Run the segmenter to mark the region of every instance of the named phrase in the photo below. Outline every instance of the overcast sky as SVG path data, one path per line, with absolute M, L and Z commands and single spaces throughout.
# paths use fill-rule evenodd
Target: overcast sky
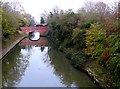
M 11 2 L 16 1 L 22 2 L 21 3 L 23 7 L 24 7 L 25 11 L 29 13 L 33 16 L 34 16 L 37 21 L 41 20 L 40 19 L 40 15 L 43 13 L 45 12 L 43 11 L 49 11 L 53 9 L 53 8 L 57 6 L 61 9 L 65 10 L 72 9 L 74 11 L 76 11 L 83 6 L 84 6 L 84 3 L 89 2 L 95 2 L 102 1 L 108 4 L 112 4 L 111 5 L 115 3 L 113 2 L 118 2 L 118 0 L 2 0 L 5 1 L 9 1 L 7 2 L 13 1 Z

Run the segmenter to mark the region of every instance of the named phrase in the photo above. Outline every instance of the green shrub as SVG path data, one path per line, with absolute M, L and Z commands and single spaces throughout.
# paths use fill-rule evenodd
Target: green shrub
M 84 48 L 85 46 L 85 30 L 82 30 L 78 28 L 74 28 L 76 29 L 73 29 L 72 38 L 73 43 L 75 46 L 75 48 L 79 49 L 77 48 L 81 49 L 79 48 Z
M 72 63 L 74 67 L 79 68 L 83 67 L 85 62 L 86 62 L 85 54 L 82 52 L 74 52 L 76 53 L 72 53 L 71 58 L 71 63 Z
M 119 51 L 120 47 L 120 37 L 119 32 L 116 32 L 108 36 L 107 41 L 109 45 L 110 49 L 109 47 L 110 51 L 110 60 L 106 63 L 107 69 L 110 73 L 114 75 L 114 78 L 116 82 L 120 82 L 120 49 Z
M 81 24 L 80 29 L 90 28 L 91 24 L 91 22 L 86 22 Z
M 89 30 L 86 31 L 86 47 L 85 51 L 87 54 L 92 56 L 92 58 L 99 60 L 101 59 L 101 56 L 104 49 L 104 45 L 106 40 L 105 41 L 106 37 L 106 31 L 102 29 L 102 27 L 97 23 L 93 24 L 92 24 Z

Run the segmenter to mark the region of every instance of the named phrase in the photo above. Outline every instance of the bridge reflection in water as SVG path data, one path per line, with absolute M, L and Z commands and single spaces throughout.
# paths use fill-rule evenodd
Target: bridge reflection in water
M 32 41 L 27 38 L 23 40 L 23 41 L 19 43 L 20 46 L 33 45 L 40 46 L 38 47 L 43 46 L 48 46 L 48 43 L 47 38 L 43 37 L 40 37 L 40 39 L 36 41 Z
M 30 38 L 26 38 L 19 43 L 19 45 L 15 46 L 2 61 L 2 76 L 3 86 L 8 87 L 94 87 L 96 86 L 91 80 L 88 76 L 83 73 L 79 71 L 78 71 L 72 67 L 67 59 L 66 59 L 64 54 L 56 50 L 52 42 L 48 42 L 47 38 L 45 38 L 41 37 L 38 41 L 32 41 L 28 39 Z

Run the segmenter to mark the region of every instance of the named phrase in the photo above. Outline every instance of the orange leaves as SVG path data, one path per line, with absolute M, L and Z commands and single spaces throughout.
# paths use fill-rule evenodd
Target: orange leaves
M 110 55 L 109 48 L 106 48 L 103 50 L 102 57 L 104 60 L 105 61 L 107 61 L 109 59 Z

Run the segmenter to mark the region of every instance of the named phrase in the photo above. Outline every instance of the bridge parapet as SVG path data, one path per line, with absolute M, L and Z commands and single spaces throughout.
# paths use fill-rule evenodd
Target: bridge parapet
M 21 27 L 22 32 L 26 34 L 30 34 L 28 33 L 34 31 L 40 32 L 41 35 L 44 35 L 44 33 L 48 32 L 48 26 L 41 26 L 37 27 L 31 26 L 33 27 Z

